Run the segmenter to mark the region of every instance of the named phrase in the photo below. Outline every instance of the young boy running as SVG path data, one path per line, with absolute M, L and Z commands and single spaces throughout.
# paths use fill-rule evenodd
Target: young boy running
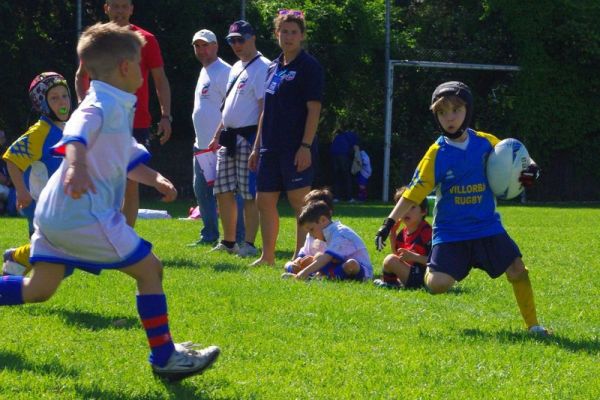
M 425 277 L 425 285 L 432 294 L 443 293 L 467 276 L 472 267 L 485 270 L 491 278 L 496 278 L 505 273 L 511 284 L 523 318 L 529 331 L 538 334 L 547 335 L 548 331 L 538 323 L 530 278 L 522 260 L 519 248 L 506 232 L 496 211 L 495 198 L 488 184 L 485 172 L 485 160 L 492 149 L 500 140 L 495 136 L 468 128 L 473 112 L 473 102 L 470 90 L 464 83 L 453 81 L 440 84 L 433 93 L 431 107 L 435 120 L 443 135 L 436 140 L 420 162 L 408 187 L 389 216 L 376 234 L 375 245 L 380 251 L 394 224 L 414 206 L 420 204 L 434 188 L 437 196 L 434 211 L 432 249 Z M 540 170 L 532 163 L 521 175 L 521 181 L 530 186 Z
M 95 25 L 87 29 L 80 38 L 77 50 L 83 66 L 93 79 L 87 95 L 65 127 L 63 138 L 55 148 L 56 152 L 66 157 L 41 193 L 35 215 L 35 232 L 32 238 L 31 261 L 34 269 L 30 278 L 15 276 L 0 279 L 0 305 L 12 305 L 46 301 L 54 294 L 65 274 L 75 268 L 98 274 L 104 269 L 116 269 L 134 278 L 137 282 L 137 308 L 149 342 L 151 353 L 149 359 L 153 372 L 160 377 L 170 381 L 176 381 L 201 372 L 214 362 L 220 351 L 218 347 L 212 346 L 197 352 L 190 343 L 176 344 L 172 340 L 168 323 L 167 304 L 162 285 L 162 265 L 151 250 L 151 244 L 137 236 L 120 211 L 127 178 L 156 188 L 167 202 L 175 200 L 177 193 L 171 182 L 142 163 L 149 157 L 147 151 L 132 138 L 132 121 L 136 100 L 135 92 L 142 82 L 139 61 L 144 39 L 137 33 L 113 23 Z

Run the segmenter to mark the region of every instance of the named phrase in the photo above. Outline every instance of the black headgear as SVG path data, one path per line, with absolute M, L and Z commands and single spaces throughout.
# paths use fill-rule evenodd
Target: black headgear
M 433 91 L 431 103 L 433 105 L 438 100 L 443 97 L 450 96 L 455 96 L 463 100 L 466 104 L 466 114 L 465 119 L 459 129 L 454 133 L 450 133 L 444 130 L 439 121 L 436 114 L 434 112 L 434 118 L 437 125 L 443 134 L 445 136 L 451 139 L 455 139 L 461 136 L 470 124 L 473 113 L 473 100 L 471 92 L 468 86 L 461 82 L 455 81 L 450 81 L 441 84 Z

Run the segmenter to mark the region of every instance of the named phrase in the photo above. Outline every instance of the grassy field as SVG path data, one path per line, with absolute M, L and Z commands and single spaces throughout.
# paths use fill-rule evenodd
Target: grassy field
M 164 263 L 172 332 L 176 341 L 192 340 L 221 346 L 222 356 L 210 371 L 176 385 L 167 385 L 153 378 L 146 361 L 148 351 L 144 334 L 137 319 L 134 282 L 123 274 L 105 271 L 99 278 L 82 272 L 67 279 L 52 299 L 44 304 L 0 308 L 0 399 L 511 399 L 600 399 L 600 284 L 599 237 L 600 207 L 594 206 L 505 205 L 500 208 L 506 228 L 520 246 L 531 275 L 541 322 L 555 331 L 554 337 L 543 339 L 527 336 L 506 278 L 491 280 L 481 271 L 475 271 L 449 294 L 433 296 L 423 291 L 389 291 L 367 284 L 314 281 L 308 283 L 280 280 L 280 268 L 249 268 L 245 259 L 207 253 L 209 247 L 189 248 L 184 245 L 197 239 L 199 222 L 172 220 L 139 221 L 138 232 L 155 245 L 155 251 Z M 367 204 L 337 206 L 336 216 L 366 239 L 377 275 L 385 253 L 376 252 L 371 239 L 391 206 Z M 16 246 L 27 240 L 25 219 L 1 219 L 0 248 Z M 278 245 L 280 265 L 291 256 L 294 224 L 288 209 L 284 208 Z M 166 206 L 175 217 L 184 216 L 188 204 L 181 202 Z M 166 207 L 148 203 L 146 207 Z

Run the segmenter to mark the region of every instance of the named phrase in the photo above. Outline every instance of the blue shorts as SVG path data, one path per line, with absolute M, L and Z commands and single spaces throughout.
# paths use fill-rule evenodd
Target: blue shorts
M 260 157 L 257 175 L 257 190 L 260 192 L 275 192 L 288 191 L 311 186 L 314 180 L 315 170 L 316 152 L 311 150 L 312 162 L 311 166 L 302 172 L 298 172 L 294 163 L 296 151 L 287 150 L 279 152 L 261 152 Z
M 364 281 L 366 276 L 366 271 L 364 267 L 360 264 L 360 269 L 358 273 L 354 275 L 349 275 L 344 271 L 343 267 L 344 263 L 329 262 L 318 272 L 324 276 L 328 279 L 335 280 L 347 280 Z
M 460 281 L 466 277 L 472 268 L 476 268 L 484 270 L 492 278 L 496 278 L 503 274 L 513 262 L 517 258 L 522 256 L 520 251 L 515 242 L 511 239 L 507 233 L 503 233 L 483 238 L 455 242 L 436 244 L 432 249 L 428 263 L 428 267 L 435 271 L 445 273 L 453 277 L 456 281 Z

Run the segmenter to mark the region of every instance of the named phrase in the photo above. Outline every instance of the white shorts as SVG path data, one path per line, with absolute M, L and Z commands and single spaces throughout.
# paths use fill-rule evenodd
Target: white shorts
M 63 264 L 69 267 L 73 267 L 97 274 L 103 269 L 118 269 L 131 265 L 143 259 L 150 253 L 152 245 L 148 242 L 140 238 L 134 230 L 126 224 L 125 217 L 119 212 L 115 212 L 112 218 L 107 221 L 98 222 L 90 225 L 67 230 L 57 230 L 49 226 L 37 227 L 31 239 L 31 252 L 30 261 L 33 263 L 41 261 L 58 264 Z

